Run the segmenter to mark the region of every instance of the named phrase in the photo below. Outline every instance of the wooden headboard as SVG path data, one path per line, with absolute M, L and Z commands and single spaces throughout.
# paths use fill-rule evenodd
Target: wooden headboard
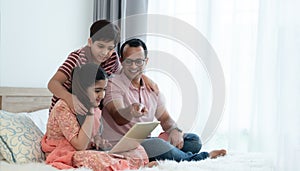
M 0 110 L 5 110 L 11 112 L 30 112 L 38 110 L 43 109 L 49 108 L 51 100 L 52 95 L 48 89 L 46 88 L 28 88 L 6 87 L 0 87 Z

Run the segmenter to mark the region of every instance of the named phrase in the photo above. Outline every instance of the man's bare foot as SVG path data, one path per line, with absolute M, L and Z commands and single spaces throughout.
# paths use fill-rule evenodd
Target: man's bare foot
M 156 161 L 152 161 L 148 163 L 145 167 L 147 167 L 151 168 L 158 165 L 158 162 Z
M 212 159 L 217 158 L 217 157 L 226 155 L 226 150 L 224 149 L 220 149 L 222 150 L 214 150 L 209 153 L 209 157 Z

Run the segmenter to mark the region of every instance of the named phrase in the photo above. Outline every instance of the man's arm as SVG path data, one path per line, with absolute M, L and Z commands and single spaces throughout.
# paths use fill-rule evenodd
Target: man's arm
M 162 113 L 161 114 L 159 118 L 156 118 L 160 121 L 161 125 L 161 126 L 165 132 L 169 132 L 170 130 L 170 128 L 171 130 L 173 126 L 176 125 L 175 121 L 172 119 L 168 112 L 165 108 L 163 108 L 159 111 L 156 112 Z
M 115 99 L 107 104 L 105 107 L 114 120 L 118 125 L 123 125 L 129 123 L 132 119 L 134 117 L 139 117 L 143 116 L 148 113 L 148 109 L 147 109 L 142 105 L 138 103 L 134 103 L 128 106 L 125 106 L 122 100 L 123 99 Z
M 110 102 L 106 105 L 105 106 L 105 107 L 110 115 L 111 115 L 115 122 L 119 125 L 123 125 L 129 123 L 132 118 L 129 114 L 129 110 L 128 106 L 127 109 L 124 105 L 123 101 L 121 99 L 117 99 Z M 122 115 L 121 113 L 123 113 L 123 117 Z M 127 117 L 126 115 L 127 112 Z
M 168 133 L 169 135 L 169 139 L 170 143 L 180 149 L 184 148 L 183 147 L 183 142 L 184 144 L 183 138 L 183 134 L 181 130 L 179 129 L 178 128 L 176 123 L 171 117 L 166 109 L 162 109 L 162 113 L 160 117 L 157 119 L 159 120 L 164 131 Z

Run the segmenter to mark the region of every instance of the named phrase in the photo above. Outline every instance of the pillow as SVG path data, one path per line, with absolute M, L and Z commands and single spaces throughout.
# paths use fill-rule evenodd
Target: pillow
M 27 114 L 21 113 L 17 114 L 15 113 L 11 113 L 6 111 L 0 110 L 0 151 L 3 157 L 10 163 L 22 163 L 37 162 L 41 162 L 45 160 L 44 152 L 42 152 L 40 142 L 42 138 L 43 134 L 30 118 L 25 115 Z
M 41 109 L 43 110 L 39 110 L 32 112 L 29 113 L 25 116 L 28 116 L 36 125 L 42 132 L 44 135 L 46 131 L 46 128 L 49 115 L 49 109 Z

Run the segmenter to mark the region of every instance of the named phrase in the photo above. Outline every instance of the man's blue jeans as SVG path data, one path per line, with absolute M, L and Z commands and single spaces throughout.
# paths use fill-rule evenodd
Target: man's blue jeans
M 202 160 L 208 157 L 210 155 L 206 152 L 203 152 L 199 153 L 200 150 L 202 146 L 202 144 L 198 135 L 191 133 L 185 133 L 184 136 L 184 145 L 182 149 L 181 150 L 172 145 L 168 142 L 164 140 L 157 137 L 154 137 L 144 140 L 141 144 L 144 148 L 148 155 L 150 161 L 161 160 L 174 160 L 178 162 L 183 161 L 195 161 Z

